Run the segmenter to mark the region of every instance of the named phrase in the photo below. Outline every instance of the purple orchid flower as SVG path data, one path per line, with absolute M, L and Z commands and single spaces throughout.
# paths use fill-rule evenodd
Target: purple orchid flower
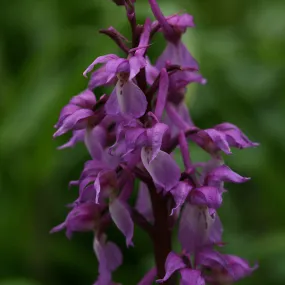
M 63 223 L 53 228 L 50 232 L 52 233 L 60 231 L 64 229 L 66 229 L 66 236 L 71 239 L 72 233 L 73 232 L 79 232 L 90 231 L 94 230 L 96 223 L 100 214 L 101 207 L 91 202 L 88 202 L 75 207 L 71 210 L 66 219 Z
M 202 130 L 193 135 L 190 136 L 191 139 L 200 146 L 212 154 L 214 154 L 221 150 L 222 151 L 227 154 L 231 154 L 230 147 L 235 147 L 241 149 L 258 146 L 258 143 L 251 142 L 241 131 L 239 128 L 232 124 L 228 123 L 225 123 L 218 125 L 211 129 Z
M 185 101 L 187 86 L 193 82 L 205 84 L 206 80 L 198 73 L 199 65 L 182 41 L 182 37 L 188 28 L 194 28 L 193 16 L 186 14 L 176 14 L 166 17 L 162 13 L 156 0 L 148 0 L 156 20 L 152 23 L 147 18 L 143 25 L 137 24 L 135 0 L 112 0 L 119 6 L 124 6 L 131 30 L 131 41 L 114 28 L 99 30 L 103 34 L 109 36 L 127 56 L 122 58 L 114 54 L 103 55 L 95 59 L 91 65 L 85 70 L 84 75 L 91 74 L 87 89 L 71 99 L 61 112 L 54 137 L 61 136 L 69 131 L 73 134 L 70 140 L 59 148 L 73 147 L 77 142 L 83 142 L 90 156 L 83 169 L 78 181 L 71 181 L 69 185 L 78 187 L 78 198 L 69 205 L 71 209 L 64 222 L 52 229 L 51 233 L 65 230 L 68 238 L 75 232 L 94 232 L 94 250 L 99 263 L 98 278 L 93 285 L 115 285 L 111 275 L 122 264 L 123 256 L 117 245 L 107 239 L 106 231 L 113 223 L 125 237 L 127 247 L 133 246 L 134 227 L 135 223 L 150 236 L 153 246 L 155 265 L 143 276 L 137 285 L 151 285 L 155 281 L 169 285 L 176 284 L 176 275 L 180 277 L 180 285 L 202 285 L 206 284 L 220 285 L 229 284 L 251 274 L 257 267 L 251 267 L 247 261 L 236 256 L 222 254 L 213 249 L 225 245 L 222 239 L 223 227 L 217 211 L 223 204 L 226 183 L 245 183 L 249 178 L 237 174 L 224 163 L 221 153 L 231 154 L 231 147 L 242 149 L 259 145 L 249 140 L 238 127 L 229 123 L 223 123 L 204 130 L 200 129 L 192 119 Z M 147 55 L 151 42 L 157 32 L 162 32 L 166 41 L 166 48 L 152 66 Z M 210 154 L 211 160 L 204 162 L 194 162 L 189 147 L 190 140 Z M 177 254 L 172 251 L 172 236 L 178 224 L 178 239 L 182 247 L 182 254 Z M 96 97 L 93 91 L 97 87 L 113 86 L 113 91 L 109 94 Z M 180 152 L 184 166 L 179 167 L 175 159 Z M 140 185 L 137 193 L 135 185 Z M 132 201 L 134 197 L 136 202 L 134 207 Z M 93 71 L 98 64 L 102 65 Z
M 140 71 L 140 70 L 146 66 L 146 61 L 143 55 L 144 54 L 148 44 L 150 33 L 150 28 L 151 22 L 147 19 L 144 26 L 144 30 L 142 34 L 138 48 L 134 52 L 134 56 L 130 55 L 128 59 L 119 58 L 117 55 L 111 54 L 98 57 L 83 73 L 85 77 L 97 64 L 105 64 L 103 69 L 101 69 L 99 73 L 93 74 L 93 82 L 95 76 L 100 78 L 100 85 L 106 85 L 111 82 L 117 77 L 117 84 L 108 101 L 105 107 L 107 114 L 112 115 L 124 114 L 131 117 L 138 118 L 144 114 L 147 106 L 147 102 L 143 92 L 136 84 L 133 80 Z M 95 84 L 96 88 L 99 84 Z

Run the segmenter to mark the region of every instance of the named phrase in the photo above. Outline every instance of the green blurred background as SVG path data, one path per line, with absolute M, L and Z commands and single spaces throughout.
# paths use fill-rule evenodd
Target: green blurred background
M 68 135 L 55 141 L 52 138 L 54 124 L 62 107 L 70 98 L 86 87 L 87 81 L 82 75 L 83 71 L 95 57 L 105 53 L 115 53 L 119 50 L 109 39 L 97 32 L 99 28 L 105 28 L 112 25 L 128 36 L 129 32 L 123 9 L 106 0 L 14 0 L 0 2 L 0 12 L 0 184 L 0 285 L 27 285 L 92 284 L 97 275 L 97 262 L 92 249 L 92 234 L 75 234 L 72 240 L 68 242 L 63 233 L 49 235 L 50 228 L 59 223 L 66 217 L 67 209 L 63 206 L 76 199 L 76 189 L 68 190 L 68 182 L 78 178 L 85 160 L 89 158 L 82 144 L 73 149 L 57 151 L 56 147 L 68 139 Z M 284 0 L 176 0 L 160 1 L 163 11 L 167 14 L 185 10 L 194 15 L 197 27 L 185 35 L 185 41 L 200 63 L 201 71 L 208 80 L 207 86 L 192 86 L 189 91 L 188 103 L 194 120 L 201 127 L 209 127 L 221 122 L 228 121 L 239 125 L 250 138 L 261 143 L 259 148 L 233 152 L 233 156 L 226 158 L 227 163 L 241 175 L 253 177 L 246 185 L 229 185 L 224 205 L 220 211 L 225 229 L 226 252 L 247 257 L 252 263 L 257 260 L 261 267 L 252 276 L 238 284 L 285 284 L 285 216 L 284 212 L 285 194 L 284 190 L 285 118 L 284 80 L 285 68 L 285 41 Z M 135 284 L 152 263 L 151 247 L 147 236 L 137 228 L 135 238 L 135 248 L 126 249 L 123 237 L 113 228 L 110 232 L 110 239 L 116 240 L 123 249 L 125 257 L 124 265 L 115 275 L 115 279 L 126 285 Z M 141 22 L 146 15 L 151 15 L 146 0 L 137 0 L 138 17 Z M 152 55 L 157 55 L 164 47 L 163 37 L 158 37 L 151 48 Z M 193 147 L 192 152 L 196 159 L 205 159 L 202 152 Z

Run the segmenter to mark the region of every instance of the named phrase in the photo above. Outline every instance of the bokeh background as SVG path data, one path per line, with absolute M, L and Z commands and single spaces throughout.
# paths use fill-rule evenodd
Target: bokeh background
M 68 182 L 77 178 L 88 155 L 82 144 L 62 152 L 55 148 L 68 139 L 68 135 L 55 141 L 52 139 L 53 127 L 61 108 L 70 98 L 86 87 L 87 82 L 81 73 L 95 57 L 105 53 L 115 53 L 119 50 L 109 39 L 97 32 L 99 28 L 114 26 L 126 35 L 130 35 L 123 8 L 117 8 L 111 1 L 103 0 L 14 0 L 1 2 L 0 7 L 0 181 L 0 285 L 63 285 L 92 284 L 97 275 L 97 261 L 92 249 L 92 234 L 76 234 L 70 242 L 63 234 L 49 235 L 50 228 L 62 221 L 67 213 L 65 206 L 76 198 L 76 189 L 68 190 Z M 229 185 L 224 204 L 220 212 L 225 228 L 226 251 L 248 258 L 253 264 L 257 259 L 261 267 L 249 278 L 238 284 L 279 285 L 285 284 L 285 194 L 284 190 L 285 124 L 285 41 L 284 0 L 176 0 L 160 1 L 163 11 L 167 14 L 185 10 L 195 16 L 196 28 L 188 32 L 184 40 L 200 63 L 201 71 L 208 80 L 207 86 L 194 85 L 189 89 L 188 104 L 196 124 L 205 128 L 221 122 L 228 121 L 238 125 L 253 140 L 262 143 L 259 148 L 235 152 L 225 160 L 236 172 L 253 178 L 245 185 Z M 126 285 L 135 284 L 152 263 L 151 246 L 145 234 L 137 229 L 135 239 L 136 247 L 126 250 L 122 235 L 114 227 L 110 232 L 110 239 L 115 240 L 123 249 L 125 257 L 124 265 L 115 275 L 115 279 Z M 146 15 L 151 15 L 146 0 L 137 0 L 138 17 L 142 22 Z M 162 37 L 157 37 L 151 48 L 152 57 L 160 53 L 165 43 Z M 202 152 L 193 147 L 192 152 L 196 159 L 206 159 Z

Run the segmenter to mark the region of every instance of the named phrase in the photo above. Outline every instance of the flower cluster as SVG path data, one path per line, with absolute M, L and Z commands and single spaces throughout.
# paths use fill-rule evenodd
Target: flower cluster
M 223 195 L 226 191 L 224 182 L 243 183 L 249 179 L 236 173 L 223 163 L 222 153 L 229 155 L 233 147 L 241 149 L 258 145 L 249 140 L 238 127 L 229 123 L 224 123 L 202 130 L 193 123 L 184 101 L 187 86 L 192 83 L 206 84 L 206 81 L 199 72 L 198 64 L 181 40 L 187 29 L 194 27 L 193 17 L 188 14 L 177 14 L 165 17 L 155 0 L 148 0 L 156 20 L 146 19 L 144 25 L 137 25 L 134 0 L 113 0 L 117 5 L 125 8 L 132 32 L 132 42 L 128 40 L 112 27 L 100 31 L 112 39 L 127 56 L 122 58 L 114 54 L 101 55 L 82 74 L 89 79 L 87 89 L 71 99 L 61 112 L 54 137 L 60 136 L 70 131 L 73 135 L 69 141 L 59 148 L 73 147 L 77 142 L 84 142 L 90 154 L 90 160 L 86 162 L 78 180 L 69 183 L 79 189 L 79 196 L 70 206 L 71 210 L 63 223 L 53 228 L 51 232 L 55 232 L 65 229 L 68 239 L 75 232 L 94 231 L 94 250 L 99 262 L 99 275 L 94 285 L 113 285 L 112 274 L 123 262 L 122 253 L 116 244 L 108 240 L 106 230 L 113 222 L 125 237 L 127 246 L 133 246 L 134 222 L 148 233 L 153 244 L 155 267 L 148 272 L 138 284 L 145 285 L 154 283 L 175 284 L 179 280 L 182 285 L 229 284 L 250 274 L 255 268 L 239 257 L 219 253 L 215 248 L 223 246 L 222 237 L 223 228 L 217 212 L 223 201 Z M 153 65 L 147 56 L 147 52 L 156 33 L 162 33 L 167 43 L 165 50 Z M 190 140 L 210 154 L 211 158 L 208 162 L 193 163 L 190 156 L 188 144 Z M 178 223 L 178 239 L 181 245 L 181 253 L 174 253 L 171 248 L 173 228 Z M 179 148 L 184 164 L 184 169 L 180 169 L 173 157 L 173 150 Z M 95 95 L 96 89 L 103 86 L 114 86 L 111 94 Z M 131 206 L 129 202 L 130 196 L 135 192 L 135 180 L 140 180 L 135 206 Z

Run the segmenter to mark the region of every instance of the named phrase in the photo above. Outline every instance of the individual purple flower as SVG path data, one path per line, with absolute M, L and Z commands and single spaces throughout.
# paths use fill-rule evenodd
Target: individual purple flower
M 124 114 L 131 117 L 138 118 L 142 116 L 145 112 L 147 104 L 146 98 L 142 90 L 138 87 L 134 81 L 134 79 L 141 69 L 146 66 L 146 61 L 143 55 L 147 47 L 150 33 L 150 21 L 146 20 L 141 38 L 140 43 L 133 56 L 131 55 L 126 59 L 121 58 L 116 55 L 112 54 L 98 57 L 83 73 L 85 77 L 97 64 L 104 64 L 104 68 L 100 68 L 100 72 L 92 75 L 94 81 L 94 76 L 100 76 L 100 85 L 106 85 L 113 81 L 117 78 L 116 86 L 105 106 L 106 114 L 113 115 Z
M 181 276 L 181 283 L 179 284 L 186 285 L 204 285 L 205 283 L 204 279 L 201 275 L 201 271 L 194 269 L 191 268 L 190 264 L 191 264 L 189 259 L 187 259 L 186 255 L 185 257 L 177 255 L 176 253 L 170 252 L 168 256 L 167 257 L 165 264 L 165 269 L 166 273 L 163 279 L 161 279 L 157 280 L 158 283 L 162 283 L 166 281 L 178 270 Z
M 93 109 L 96 103 L 96 98 L 92 91 L 86 90 L 81 93 L 70 100 L 69 104 L 65 106 L 62 110 L 58 121 L 55 127 L 57 130 L 53 137 L 59 136 L 71 130 L 75 130 L 84 129 L 92 119 L 96 121 L 96 118 Z
M 155 65 L 158 70 L 160 70 L 167 65 L 177 65 L 181 66 L 185 70 L 176 72 L 171 78 L 170 85 L 170 95 L 171 100 L 176 100 L 174 94 L 177 94 L 177 90 L 178 91 L 185 88 L 189 83 L 193 82 L 197 82 L 201 84 L 205 84 L 206 80 L 199 74 L 193 71 L 193 69 L 198 71 L 199 67 L 197 61 L 195 60 L 181 40 L 182 33 L 185 33 L 186 29 L 190 27 L 194 27 L 193 17 L 191 15 L 187 14 L 178 15 L 178 14 L 167 17 L 164 17 L 158 5 L 157 4 L 156 0 L 149 0 L 152 10 L 154 14 L 158 21 L 153 23 L 153 28 L 160 27 L 164 35 L 167 40 L 167 45 L 164 51 L 157 61 Z M 187 69 L 192 70 L 192 71 L 187 71 Z
M 215 128 L 202 130 L 190 136 L 191 139 L 205 150 L 214 155 L 218 153 L 216 152 L 222 151 L 227 154 L 231 154 L 230 147 L 235 147 L 241 149 L 258 146 L 258 144 L 250 141 L 241 131 L 239 128 L 232 124 L 228 123 L 224 123 L 215 126 Z
M 100 214 L 100 206 L 99 206 L 94 203 L 90 202 L 88 203 L 87 203 L 76 206 L 71 210 L 66 219 L 63 223 L 53 228 L 50 232 L 52 233 L 60 231 L 64 229 L 66 229 L 66 234 L 68 238 L 71 238 L 72 234 L 72 232 L 81 232 L 90 231 L 94 230 L 98 219 Z
M 205 266 L 206 269 L 211 269 L 209 274 L 205 276 L 205 280 L 210 284 L 219 284 L 217 285 L 230 284 L 244 278 L 252 274 L 254 270 L 255 270 L 259 267 L 256 263 L 252 268 L 249 264 L 248 261 L 237 256 L 231 255 L 222 255 L 223 259 L 224 259 L 227 266 L 226 268 L 222 266 L 217 262 L 209 261 Z

